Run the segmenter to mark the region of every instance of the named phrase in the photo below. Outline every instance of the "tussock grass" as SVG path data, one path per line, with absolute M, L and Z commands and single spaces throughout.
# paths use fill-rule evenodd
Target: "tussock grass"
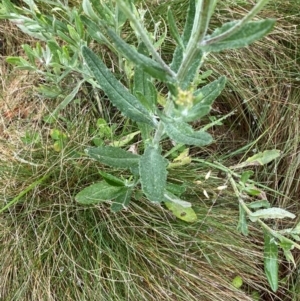
M 113 215 L 106 205 L 87 207 L 78 206 L 74 201 L 74 195 L 87 185 L 99 179 L 98 169 L 105 168 L 76 155 L 82 153 L 85 146 L 91 144 L 91 129 L 98 117 L 110 118 L 122 125 L 122 120 L 105 104 L 101 109 L 90 94 L 80 94 L 81 103 L 70 105 L 56 124 L 50 125 L 44 123 L 42 119 L 57 104 L 39 98 L 34 88 L 40 80 L 35 75 L 13 70 L 1 60 L 0 135 L 0 182 L 1 208 L 34 182 L 48 175 L 46 179 L 26 193 L 19 201 L 0 215 L 0 300 L 162 300 L 240 300 L 255 300 L 253 293 L 258 292 L 261 300 L 298 300 L 300 283 L 297 270 L 283 262 L 280 277 L 284 279 L 276 295 L 270 292 L 263 271 L 262 232 L 252 227 L 250 237 L 246 238 L 237 233 L 236 228 L 238 214 L 236 201 L 229 190 L 220 195 L 215 203 L 203 197 L 203 188 L 211 195 L 222 181 L 215 175 L 214 181 L 208 181 L 201 184 L 190 184 L 185 197 L 194 203 L 200 220 L 191 226 L 175 220 L 162 208 L 150 205 L 143 199 L 134 199 L 128 211 Z M 299 52 L 297 48 L 299 37 L 299 15 L 296 3 L 273 1 L 264 15 L 279 18 L 276 27 L 272 34 L 248 48 L 211 56 L 205 68 L 214 70 L 212 78 L 224 73 L 229 78 L 227 88 L 214 106 L 214 111 L 217 117 L 236 109 L 236 114 L 221 126 L 214 129 L 214 135 L 218 143 L 205 151 L 207 156 L 214 156 L 229 165 L 243 159 L 257 151 L 275 148 L 282 150 L 283 155 L 280 161 L 262 170 L 257 170 L 256 178 L 266 185 L 281 193 L 268 192 L 273 203 L 295 212 L 299 211 L 298 199 L 299 195 Z M 32 42 L 9 23 L 0 21 L 0 34 L 5 36 L 5 48 L 1 56 L 22 54 L 20 44 Z M 252 4 L 247 1 L 225 1 L 220 3 L 213 26 L 243 14 Z M 176 170 L 170 177 L 191 183 L 204 177 L 208 170 L 199 165 L 194 165 L 186 169 Z M 61 152 L 55 152 L 49 133 L 52 128 L 58 128 L 68 134 L 67 144 Z M 147 2 L 153 18 L 165 13 L 168 2 L 159 6 Z M 174 11 L 180 20 L 179 29 L 184 19 L 182 12 L 187 2 L 173 1 Z M 22 139 L 28 132 L 36 132 L 40 137 L 39 142 L 26 144 Z M 235 289 L 230 283 L 237 274 L 243 278 L 244 284 L 241 290 Z M 171 40 L 162 49 L 167 58 L 171 46 Z

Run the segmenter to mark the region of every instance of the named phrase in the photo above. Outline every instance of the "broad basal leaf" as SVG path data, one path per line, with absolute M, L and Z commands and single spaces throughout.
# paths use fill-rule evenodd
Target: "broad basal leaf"
M 145 153 L 141 156 L 139 168 L 140 172 L 140 179 L 143 191 L 149 200 L 153 202 L 158 203 L 162 202 L 164 198 L 164 192 L 166 187 L 167 171 L 167 167 L 168 161 L 163 157 L 158 149 L 151 146 L 148 146 L 145 151 Z
M 138 101 L 138 99 L 131 94 L 114 76 L 105 65 L 100 58 L 87 47 L 83 46 L 82 50 L 83 56 L 88 66 L 94 75 L 97 81 L 103 90 L 110 100 L 124 115 L 133 120 L 139 122 L 148 123 L 146 124 L 154 125 L 153 119 L 150 115 L 146 108 Z
M 273 207 L 271 208 L 265 209 L 261 209 L 254 212 L 249 215 L 250 220 L 253 222 L 257 221 L 259 219 L 276 219 L 289 218 L 294 219 L 296 216 L 292 213 L 280 208 Z
M 184 207 L 176 203 L 167 201 L 164 201 L 164 203 L 169 210 L 178 218 L 186 222 L 190 222 L 191 223 L 196 221 L 197 220 L 197 216 L 194 210 L 190 207 Z
M 86 205 L 95 204 L 106 201 L 111 200 L 115 198 L 127 188 L 122 187 L 112 186 L 107 183 L 104 181 L 97 183 L 87 187 L 78 193 L 75 197 L 75 199 L 78 203 Z
M 208 52 L 217 52 L 228 49 L 234 49 L 244 47 L 263 37 L 273 29 L 276 20 L 271 19 L 267 19 L 263 20 L 249 22 L 244 25 L 240 28 L 234 33 L 228 37 L 216 42 L 206 46 L 202 47 L 203 51 Z M 225 24 L 221 27 L 215 30 L 212 35 L 208 36 L 206 40 L 217 37 L 222 34 L 234 27 L 239 21 L 232 21 Z
M 85 151 L 89 156 L 98 161 L 109 166 L 119 168 L 125 168 L 127 169 L 138 168 L 140 157 L 141 156 L 126 151 L 117 147 L 107 146 L 101 146 L 97 147 L 92 147 L 85 150 Z
M 186 123 L 168 118 L 162 117 L 162 119 L 165 129 L 165 131 L 170 138 L 176 142 L 188 145 L 203 146 L 210 144 L 213 140 L 212 136 L 206 132 L 199 130 L 201 131 L 194 131 L 192 127 Z
M 273 291 L 276 292 L 278 288 L 278 247 L 274 237 L 269 234 L 269 233 L 265 231 L 264 236 L 264 269 L 269 283 Z

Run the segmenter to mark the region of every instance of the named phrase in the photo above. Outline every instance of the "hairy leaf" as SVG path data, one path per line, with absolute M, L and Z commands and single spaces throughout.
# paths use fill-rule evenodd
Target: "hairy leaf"
M 184 48 L 183 42 L 180 36 L 176 23 L 173 13 L 170 7 L 169 6 L 167 16 L 169 28 L 170 33 L 176 42 L 179 47 Z
M 78 203 L 86 205 L 95 204 L 102 202 L 104 202 L 115 198 L 126 189 L 125 187 L 121 187 L 113 186 L 109 185 L 107 182 L 103 181 L 102 182 L 96 183 L 85 188 L 81 191 L 75 196 L 75 199 Z
M 148 57 L 137 51 L 131 46 L 122 39 L 111 29 L 107 29 L 108 34 L 112 40 L 118 52 L 122 53 L 125 57 L 136 65 L 142 68 L 142 69 L 153 77 L 165 82 L 173 81 L 167 74 L 166 69 L 162 68 L 160 64 Z
M 271 31 L 275 24 L 275 20 L 271 19 L 262 20 L 249 22 L 245 24 L 237 31 L 228 37 L 216 42 L 206 46 L 202 47 L 203 51 L 208 52 L 217 52 L 228 49 L 234 49 L 243 47 L 247 46 L 252 43 L 261 38 Z M 229 30 L 241 21 L 232 21 L 222 25 L 223 26 L 219 28 L 214 31 L 212 35 L 208 36 L 207 39 L 218 37 L 219 35 L 224 33 Z
M 239 232 L 246 236 L 249 234 L 247 221 L 246 217 L 246 213 L 242 206 L 240 204 L 239 207 L 239 219 L 237 229 Z
M 269 201 L 265 200 L 258 200 L 260 201 L 255 201 L 248 204 L 247 203 L 247 207 L 251 208 L 252 209 L 263 208 L 261 207 L 266 208 L 270 208 L 270 204 Z
M 180 143 L 188 145 L 203 146 L 210 144 L 213 140 L 212 136 L 206 132 L 199 130 L 201 131 L 194 131 L 192 127 L 186 123 L 171 119 L 163 117 L 162 116 L 162 120 L 165 128 L 165 131 L 170 138 L 178 143 Z
M 82 50 L 83 56 L 88 66 L 93 73 L 97 81 L 103 90 L 110 100 L 124 115 L 133 120 L 139 122 L 148 123 L 146 124 L 154 125 L 154 122 L 146 108 L 138 101 L 138 99 L 131 94 L 114 76 L 105 65 L 98 56 L 94 53 L 87 47 L 83 46 Z
M 157 203 L 162 202 L 164 198 L 164 194 L 166 186 L 167 172 L 167 168 L 168 160 L 163 157 L 158 149 L 151 146 L 148 146 L 145 151 L 145 152 L 141 157 L 139 168 L 140 172 L 140 178 L 142 189 L 144 193 L 150 201 Z
M 273 207 L 271 208 L 265 209 L 261 209 L 254 212 L 249 216 L 250 220 L 254 222 L 258 220 L 259 219 L 280 219 L 288 217 L 289 218 L 294 219 L 296 216 L 292 213 L 280 208 Z
M 188 9 L 186 21 L 182 38 L 183 45 L 186 46 L 190 38 L 193 26 L 196 8 L 195 4 L 195 0 L 190 0 L 189 3 L 189 7 Z M 171 65 L 171 69 L 176 72 L 178 71 L 179 67 L 181 64 L 183 57 L 183 51 L 182 47 L 178 44 L 175 50 L 173 55 L 173 59 Z
M 264 237 L 264 270 L 267 277 L 269 283 L 273 291 L 276 292 L 278 288 L 278 247 L 276 242 L 273 236 L 272 236 L 266 231 L 265 230 Z
M 127 169 L 138 168 L 139 161 L 141 156 L 126 151 L 117 147 L 107 146 L 100 146 L 98 147 L 92 147 L 85 150 L 85 151 L 89 156 L 98 161 L 109 166 L 119 168 L 125 168 Z
M 113 201 L 111 205 L 111 211 L 114 212 L 118 212 L 122 210 L 127 208 L 130 202 L 132 193 L 132 189 L 129 188 L 127 189 L 116 197 Z
M 124 187 L 125 185 L 123 180 L 110 174 L 103 171 L 99 171 L 99 172 L 102 177 L 109 185 L 114 186 L 118 186 L 118 187 L 122 186 Z
M 247 163 L 251 163 L 255 165 L 263 165 L 267 164 L 272 161 L 279 157 L 281 153 L 281 151 L 279 150 L 273 149 L 275 150 L 267 150 L 263 152 L 260 152 L 251 157 L 246 160 Z
M 294 249 L 294 244 L 292 243 L 283 236 L 280 239 L 280 246 L 284 252 L 285 258 L 286 256 L 287 261 L 293 263 L 293 264 L 296 269 L 296 263 L 294 259 L 293 255 L 291 251 L 292 250 Z
M 191 122 L 197 120 L 206 115 L 210 112 L 212 104 L 215 100 L 221 93 L 225 86 L 226 82 L 226 78 L 227 77 L 223 76 L 218 79 L 207 85 L 201 88 L 195 92 L 195 100 L 193 106 L 187 110 L 182 112 L 182 117 L 185 122 Z

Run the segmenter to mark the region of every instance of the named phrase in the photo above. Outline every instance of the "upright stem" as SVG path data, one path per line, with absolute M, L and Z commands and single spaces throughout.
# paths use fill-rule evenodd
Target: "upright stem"
M 117 4 L 121 9 L 123 13 L 127 16 L 130 21 L 134 26 L 134 28 L 138 34 L 139 34 L 141 39 L 152 55 L 155 60 L 159 63 L 172 78 L 175 78 L 176 75 L 171 69 L 164 61 L 161 57 L 157 52 L 151 41 L 148 36 L 146 30 L 142 27 L 141 23 L 138 19 L 132 12 L 129 7 L 124 1 L 125 0 L 116 0 Z
M 199 50 L 199 43 L 203 40 L 205 36 L 207 31 L 211 13 L 212 5 L 214 5 L 214 1 L 208 0 L 198 0 L 197 4 L 192 32 L 188 43 L 183 55 L 183 59 L 177 74 L 177 78 L 178 82 L 182 81 L 188 73 L 189 69 L 197 54 Z
M 163 121 L 159 121 L 154 137 L 152 142 L 154 146 L 155 145 L 158 145 L 160 141 L 162 136 L 164 133 L 164 126 L 162 122 Z M 171 98 L 171 96 L 170 95 L 167 101 L 166 105 L 164 109 L 165 114 L 168 115 L 172 109 L 173 107 L 173 102 Z

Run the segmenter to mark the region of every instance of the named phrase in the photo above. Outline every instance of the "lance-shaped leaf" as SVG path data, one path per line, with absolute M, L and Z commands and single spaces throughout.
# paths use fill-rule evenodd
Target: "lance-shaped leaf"
M 294 249 L 294 245 L 291 241 L 287 239 L 283 236 L 282 236 L 279 238 L 280 242 L 279 246 L 281 247 L 284 252 L 285 258 L 286 256 L 287 261 L 293 263 L 294 267 L 296 268 L 297 266 L 292 253 L 292 252 L 290 251 Z
M 182 37 L 182 42 L 184 46 L 186 46 L 190 38 L 193 27 L 195 14 L 196 8 L 195 4 L 195 0 L 190 0 L 189 2 L 189 6 L 185 25 L 184 30 Z M 171 65 L 171 69 L 176 72 L 178 71 L 179 67 L 181 64 L 183 56 L 183 51 L 182 47 L 178 44 L 173 55 L 173 59 Z
M 168 161 L 161 155 L 160 150 L 151 146 L 148 146 L 145 151 L 143 155 L 141 156 L 139 168 L 140 172 L 140 178 L 142 189 L 144 193 L 150 201 L 157 203 L 162 202 L 164 198 L 164 194 L 166 186 L 167 174 L 167 167 Z
M 201 88 L 195 92 L 195 102 L 193 106 L 187 110 L 182 112 L 182 117 L 185 122 L 191 122 L 197 120 L 206 115 L 210 112 L 212 104 L 215 100 L 221 93 L 225 86 L 226 82 L 226 78 L 227 77 L 223 76 L 218 79 L 207 85 Z
M 276 242 L 273 236 L 272 236 L 266 231 L 265 230 L 264 237 L 264 270 L 267 277 L 269 283 L 273 291 L 276 292 L 278 288 L 278 247 Z
M 118 212 L 122 210 L 127 208 L 130 202 L 132 193 L 132 189 L 130 188 L 128 188 L 125 190 L 114 199 L 111 205 L 111 211 L 114 212 Z
M 186 123 L 184 122 L 165 117 L 161 117 L 161 119 L 164 125 L 165 131 L 170 138 L 176 142 L 188 145 L 203 146 L 210 144 L 213 140 L 212 136 L 206 132 L 199 130 L 201 131 L 194 131 L 192 127 Z
M 116 49 L 128 59 L 136 65 L 141 67 L 146 72 L 153 77 L 165 82 L 172 82 L 172 78 L 168 74 L 166 70 L 158 63 L 150 58 L 137 51 L 131 46 L 122 39 L 111 29 L 107 29 L 107 32 L 114 44 Z
M 231 167 L 229 168 L 235 169 L 242 168 L 250 166 L 262 166 L 269 163 L 277 158 L 281 155 L 281 151 L 279 150 L 274 149 L 272 150 L 267 150 L 263 152 L 260 152 L 251 157 L 249 157 L 246 161 Z
M 177 203 L 172 202 L 168 201 L 164 201 L 164 203 L 169 210 L 178 218 L 186 222 L 190 222 L 191 223 L 196 221 L 197 220 L 197 216 L 193 208 L 189 207 L 184 207 Z
M 140 157 L 141 156 L 126 151 L 117 147 L 107 146 L 101 146 L 99 147 L 92 147 L 85 150 L 85 151 L 89 156 L 98 161 L 109 166 L 119 168 L 134 169 L 138 168 Z
M 134 76 L 134 83 L 133 90 L 136 97 L 143 103 L 145 107 L 152 111 L 154 111 L 156 107 L 157 99 L 157 91 L 155 87 L 152 83 L 151 80 L 151 76 L 147 73 L 144 70 L 141 66 L 137 65 L 136 67 L 135 65 Z M 138 52 L 142 54 L 147 55 L 148 51 L 146 47 L 142 42 L 138 47 Z
M 237 230 L 243 234 L 243 235 L 247 236 L 249 234 L 247 221 L 246 217 L 246 213 L 242 206 L 240 204 L 239 207 L 239 219 L 237 227 Z
M 149 124 L 154 126 L 154 122 L 146 108 L 118 81 L 101 60 L 100 58 L 87 47 L 83 46 L 82 50 L 83 56 L 88 66 L 93 73 L 97 81 L 105 93 L 113 104 L 126 116 L 137 122 L 141 122 Z
M 263 152 L 260 152 L 253 156 L 247 159 L 246 162 L 247 162 L 249 166 L 251 162 L 254 165 L 264 165 L 274 160 L 280 156 L 281 152 L 282 151 L 274 149 L 272 150 L 267 150 Z
M 110 186 L 107 182 L 103 181 L 102 182 L 96 183 L 85 188 L 81 191 L 75 196 L 75 199 L 78 203 L 86 205 L 95 204 L 111 200 L 115 198 L 126 190 L 126 188 L 124 187 Z
M 296 216 L 292 213 L 283 209 L 274 207 L 266 209 L 261 209 L 254 212 L 249 215 L 250 220 L 254 222 L 258 220 L 259 219 L 276 219 L 289 218 L 294 219 Z
M 121 179 L 105 172 L 103 171 L 99 171 L 99 172 L 102 177 L 108 184 L 112 186 L 116 186 L 120 187 L 123 186 L 124 188 L 125 184 L 124 181 Z
M 100 30 L 101 29 L 102 29 L 99 25 L 94 22 L 89 18 L 84 15 L 81 15 L 80 18 L 82 22 L 86 27 L 86 30 L 87 32 L 91 37 L 93 39 L 99 43 L 101 44 L 105 44 L 110 48 L 112 48 L 111 44 L 107 39 L 102 33 Z
M 178 46 L 179 46 L 183 49 L 184 47 L 183 42 L 179 33 L 174 16 L 172 11 L 170 7 L 169 6 L 167 16 L 169 28 L 170 33 L 176 42 Z
M 271 31 L 275 24 L 275 20 L 271 19 L 262 20 L 249 22 L 245 24 L 235 32 L 231 35 L 219 41 L 208 43 L 205 47 L 205 40 L 204 42 L 204 46 L 201 47 L 203 51 L 208 52 L 217 52 L 228 49 L 234 49 L 243 47 L 247 46 L 257 40 L 261 38 Z M 223 26 L 217 29 L 209 36 L 207 38 L 208 42 L 212 38 L 216 38 L 216 40 L 219 35 L 223 34 L 235 26 L 242 21 L 232 21 L 221 25 Z

